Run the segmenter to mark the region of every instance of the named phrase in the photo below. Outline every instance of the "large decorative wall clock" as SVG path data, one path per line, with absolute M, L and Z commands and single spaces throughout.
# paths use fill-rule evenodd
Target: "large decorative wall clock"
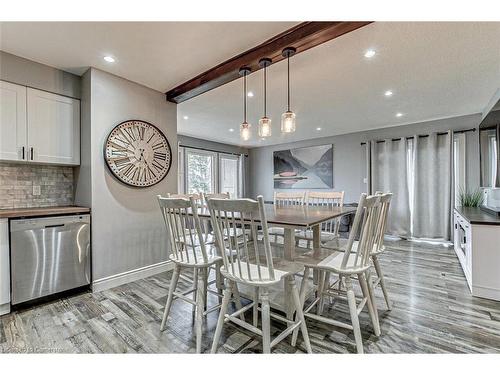
M 170 168 L 172 160 L 172 155 L 170 146 L 166 137 L 157 127 L 147 122 L 139 120 L 130 120 L 118 124 L 110 133 L 107 138 L 104 149 L 104 155 L 107 165 L 116 178 L 125 184 L 136 187 L 146 187 L 151 186 L 161 181 L 167 174 Z

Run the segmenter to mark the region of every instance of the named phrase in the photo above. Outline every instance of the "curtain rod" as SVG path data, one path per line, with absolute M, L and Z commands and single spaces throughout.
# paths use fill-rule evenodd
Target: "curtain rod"
M 476 128 L 471 128 L 469 129 L 453 131 L 452 134 L 457 134 L 469 132 L 475 132 L 476 130 Z M 429 137 L 429 134 L 425 134 L 427 135 L 418 135 L 419 138 L 422 138 Z M 402 139 L 403 139 L 403 137 L 399 137 L 401 138 L 396 138 L 390 139 L 393 141 L 398 141 Z M 437 133 L 437 135 L 445 135 L 449 133 L 447 132 L 439 132 L 441 133 Z M 384 140 L 379 140 L 375 142 L 378 143 L 382 143 L 386 141 Z M 404 137 L 405 140 L 406 139 L 411 139 L 414 137 L 412 136 L 410 137 Z M 361 142 L 361 145 L 365 145 L 367 143 L 365 142 Z
M 214 150 L 213 149 L 209 149 L 198 147 L 182 145 L 179 145 L 179 147 L 187 148 L 205 151 L 210 152 L 220 153 L 225 154 L 239 156 L 243 155 L 242 154 L 236 153 L 227 152 Z M 246 157 L 248 157 L 248 154 L 243 154 Z

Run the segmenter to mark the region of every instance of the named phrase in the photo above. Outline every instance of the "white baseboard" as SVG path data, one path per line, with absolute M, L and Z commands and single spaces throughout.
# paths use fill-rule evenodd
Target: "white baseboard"
M 0 305 L 0 315 L 4 315 L 10 313 L 10 303 L 8 303 Z
M 93 281 L 92 286 L 92 292 L 99 292 L 131 282 L 151 276 L 160 273 L 168 271 L 173 269 L 174 265 L 171 261 L 166 261 L 155 264 L 132 270 L 104 278 Z
M 500 301 L 500 290 L 495 288 L 488 287 L 475 285 L 473 283 L 472 288 L 472 292 L 473 296 L 489 299 L 493 300 Z

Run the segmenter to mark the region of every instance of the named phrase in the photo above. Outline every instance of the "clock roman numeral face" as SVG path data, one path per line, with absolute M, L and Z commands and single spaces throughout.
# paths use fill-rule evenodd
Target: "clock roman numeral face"
M 171 164 L 171 150 L 167 139 L 159 129 L 149 123 L 141 121 L 126 121 L 115 127 L 109 135 L 105 145 L 105 159 L 108 166 L 114 175 L 121 181 L 131 186 L 144 187 L 150 186 L 155 184 L 162 180 L 167 174 Z

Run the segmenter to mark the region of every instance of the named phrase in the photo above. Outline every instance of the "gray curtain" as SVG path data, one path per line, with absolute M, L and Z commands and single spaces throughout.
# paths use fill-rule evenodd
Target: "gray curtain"
M 408 148 L 406 139 L 402 138 L 401 140 L 395 141 L 388 139 L 383 142 L 371 141 L 369 145 L 370 153 L 368 160 L 372 167 L 368 169 L 369 185 L 369 193 L 374 193 L 375 191 L 392 192 L 393 196 L 387 224 L 387 233 L 406 238 L 410 236 L 410 218 L 409 195 L 408 179 L 407 156 Z
M 451 131 L 444 135 L 431 134 L 427 137 L 414 136 L 413 144 L 414 188 L 412 224 L 413 231 L 412 236 L 416 238 L 443 239 L 447 240 L 451 239 L 451 217 L 454 197 L 453 190 L 453 137 Z
M 246 184 L 247 184 L 246 177 L 246 158 L 244 154 L 240 154 L 239 159 L 239 179 L 240 183 L 239 190 L 239 197 L 241 198 L 245 198 L 247 197 Z

